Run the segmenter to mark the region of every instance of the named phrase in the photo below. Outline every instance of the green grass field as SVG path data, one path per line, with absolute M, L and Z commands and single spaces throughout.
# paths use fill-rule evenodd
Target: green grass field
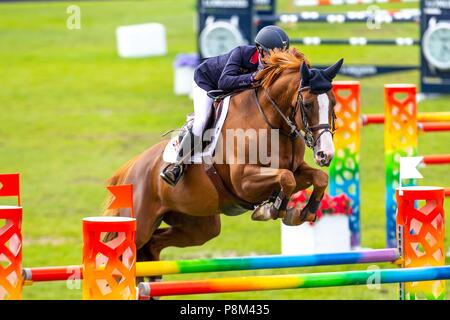
M 150 0 L 152 1 L 3 3 L 0 7 L 0 173 L 20 172 L 24 219 L 23 224 L 24 244 L 23 248 L 24 266 L 64 265 L 81 263 L 81 218 L 99 214 L 106 192 L 105 181 L 121 164 L 160 140 L 162 133 L 183 123 L 186 114 L 193 110 L 191 99 L 173 94 L 173 62 L 176 54 L 196 51 L 194 20 L 196 16 L 195 0 L 183 1 Z M 170 248 L 163 252 L 163 259 L 272 254 L 280 253 L 280 222 L 255 223 L 251 221 L 248 213 L 238 217 L 223 217 L 222 235 L 203 246 L 182 249 Z M 363 247 L 382 248 L 385 244 L 383 126 L 373 126 L 363 129 L 361 164 L 362 202 L 362 243 Z M 168 56 L 139 59 L 122 59 L 117 56 L 115 34 L 116 26 L 154 21 L 164 24 L 167 30 Z M 419 55 L 417 48 L 323 46 L 300 48 L 313 63 L 331 63 L 343 56 L 347 63 L 417 64 Z M 381 290 L 368 290 L 365 286 L 213 295 L 186 296 L 181 298 L 205 299 L 396 299 L 397 285 L 383 285 Z M 334 37 L 365 36 L 374 38 L 398 36 L 419 36 L 418 26 L 413 24 L 384 26 L 379 30 L 370 31 L 364 24 L 334 25 L 302 24 L 284 26 L 292 36 L 313 36 Z M 418 83 L 418 72 L 407 72 L 362 80 L 362 109 L 364 113 L 383 112 L 383 85 L 387 83 Z M 81 299 L 81 288 L 67 288 L 65 282 L 33 285 L 24 289 L 24 299 Z M 419 136 L 420 153 L 449 153 L 450 132 Z M 247 272 L 232 272 L 227 275 L 272 274 L 361 269 L 368 266 L 352 266 L 304 268 Z M 424 168 L 425 180 L 420 183 L 450 186 L 449 166 Z M 81 7 L 81 30 L 66 29 L 66 7 L 75 3 Z M 420 103 L 419 111 L 449 111 L 450 98 L 441 98 Z M 279 1 L 279 11 L 299 11 L 290 0 Z M 169 276 L 165 279 L 201 278 L 218 274 L 197 274 L 190 276 Z M 396 3 L 382 8 L 400 8 L 409 6 Z M 350 6 L 348 10 L 364 10 L 365 6 Z M 323 11 L 339 11 L 343 8 L 323 8 Z M 446 249 L 450 247 L 447 233 Z M 450 212 L 448 202 L 445 209 Z

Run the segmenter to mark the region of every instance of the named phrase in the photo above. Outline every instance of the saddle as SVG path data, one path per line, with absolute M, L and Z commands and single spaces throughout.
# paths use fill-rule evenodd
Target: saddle
M 222 103 L 225 98 L 230 97 L 245 90 L 240 89 L 229 92 L 218 89 L 216 90 L 211 90 L 206 93 L 213 100 L 213 104 L 214 112 L 211 112 L 205 126 L 205 130 L 211 129 L 215 128 L 223 110 L 222 107 Z M 205 143 L 204 141 L 202 146 L 203 150 L 210 144 L 207 140 Z M 193 117 L 192 120 L 193 122 Z
M 248 88 L 244 88 L 246 89 L 239 89 L 229 92 L 224 91 L 219 89 L 215 90 L 211 90 L 207 92 L 207 94 L 212 100 L 213 98 L 213 104 L 215 105 L 219 103 L 227 97 L 230 96 L 237 94 L 246 90 L 248 90 Z
M 214 103 L 217 103 L 221 101 L 228 96 L 230 96 L 243 90 L 228 92 L 218 89 L 216 90 L 211 90 L 207 92 L 207 95 L 212 99 Z

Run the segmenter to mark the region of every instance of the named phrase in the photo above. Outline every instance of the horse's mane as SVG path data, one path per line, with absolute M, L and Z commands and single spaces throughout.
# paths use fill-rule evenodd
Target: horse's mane
M 255 76 L 255 80 L 260 80 L 261 85 L 265 88 L 268 88 L 279 76 L 283 71 L 288 70 L 299 71 L 302 64 L 305 61 L 310 68 L 310 64 L 303 53 L 299 52 L 296 48 L 292 48 L 286 51 L 282 51 L 278 49 L 272 50 L 270 55 L 265 57 L 263 60 L 265 63 L 265 67 Z

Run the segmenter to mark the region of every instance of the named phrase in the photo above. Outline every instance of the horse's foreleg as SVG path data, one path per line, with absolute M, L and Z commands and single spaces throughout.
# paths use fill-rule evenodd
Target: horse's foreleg
M 276 169 L 268 167 L 261 167 L 254 165 L 246 165 L 246 166 L 230 170 L 233 184 L 238 195 L 248 201 L 255 203 L 261 201 L 261 197 L 268 199 L 270 195 L 276 192 L 276 196 L 273 205 L 265 204 L 255 209 L 252 215 L 252 220 L 263 221 L 285 216 L 287 203 L 296 186 L 296 181 L 292 172 L 286 169 Z
M 328 175 L 323 171 L 311 167 L 304 161 L 294 173 L 295 178 L 298 186 L 295 188 L 295 192 L 306 189 L 312 185 L 313 187 L 313 191 L 307 204 L 303 209 L 295 208 L 289 208 L 283 222 L 287 225 L 299 225 L 306 221 L 315 221 L 318 208 L 328 185 Z

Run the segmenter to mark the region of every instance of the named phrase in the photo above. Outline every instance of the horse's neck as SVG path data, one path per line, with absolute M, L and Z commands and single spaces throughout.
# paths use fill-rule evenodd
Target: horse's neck
M 266 154 L 272 156 L 272 150 L 276 150 L 275 146 L 272 146 L 272 142 L 278 144 L 278 164 L 280 168 L 292 169 L 292 150 L 294 149 L 294 167 L 297 167 L 303 160 L 305 147 L 302 141 L 296 139 L 294 148 L 290 139 L 282 135 L 279 131 L 288 132 L 288 131 L 282 118 L 266 99 L 264 94 L 260 92 L 259 96 L 261 108 L 271 124 L 275 129 L 279 129 L 277 135 L 276 132 L 268 132 L 272 129 L 264 119 L 264 116 L 260 113 L 256 104 L 256 99 L 254 90 L 247 90 L 231 97 L 227 118 L 221 130 L 222 137 L 224 142 L 222 156 L 223 163 L 230 164 L 230 152 L 227 148 L 227 132 L 233 132 L 234 136 L 238 134 L 243 134 L 247 137 L 253 133 L 256 134 L 257 140 L 253 147 L 257 148 L 258 161 L 257 165 L 267 166 L 267 163 L 261 163 L 259 156 L 260 146 L 265 145 L 267 148 Z M 245 143 L 245 155 L 249 155 L 249 150 L 250 143 Z M 233 152 L 231 156 L 236 156 L 237 151 L 233 141 Z M 264 143 L 259 140 L 267 136 L 267 141 Z M 270 138 L 274 135 L 273 140 Z

